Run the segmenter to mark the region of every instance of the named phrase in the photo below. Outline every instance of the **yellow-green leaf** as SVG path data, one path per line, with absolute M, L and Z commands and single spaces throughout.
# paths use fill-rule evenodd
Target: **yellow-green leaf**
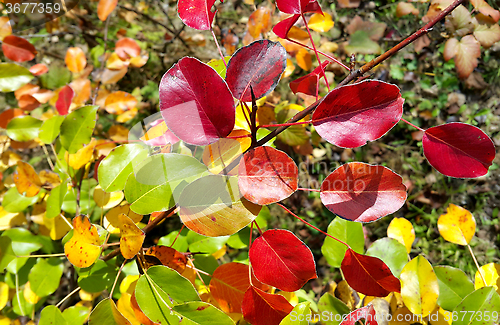
M 453 243 L 461 245 L 467 245 L 474 235 L 476 226 L 475 219 L 469 211 L 453 204 L 451 204 L 447 209 L 447 213 L 439 217 L 438 222 L 438 228 L 441 235 L 446 240 Z
M 424 317 L 430 314 L 435 309 L 439 293 L 439 287 L 437 278 L 430 263 L 422 256 L 417 256 L 404 267 L 401 273 L 401 295 L 405 304 L 412 313 Z
M 132 325 L 128 319 L 123 316 L 117 308 L 113 300 L 108 298 L 106 298 L 100 302 L 94 309 L 90 315 L 89 320 L 89 325 L 104 325 L 102 324 L 111 325 Z

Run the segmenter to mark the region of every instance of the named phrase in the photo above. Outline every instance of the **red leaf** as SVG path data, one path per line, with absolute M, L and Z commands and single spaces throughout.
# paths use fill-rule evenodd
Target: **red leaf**
M 74 96 L 74 92 L 72 88 L 68 85 L 66 85 L 60 90 L 57 101 L 55 105 L 55 106 L 57 110 L 60 115 L 66 115 L 68 114 L 71 103 Z
M 401 287 L 400 282 L 391 272 L 388 266 L 383 261 L 378 258 L 359 254 L 349 248 L 346 252 L 341 265 L 341 269 L 346 281 L 355 290 L 363 294 L 368 296 L 383 297 L 387 296 L 390 292 L 400 292 Z
M 245 293 L 242 305 L 242 312 L 245 320 L 254 325 L 278 325 L 281 321 L 287 315 L 293 310 L 293 306 L 281 295 L 268 294 L 261 290 L 252 286 Z
M 186 57 L 181 59 L 178 63 L 168 70 L 162 78 L 159 89 L 160 95 L 160 107 L 162 115 L 168 127 L 177 137 L 186 142 L 197 145 L 208 145 L 227 135 L 232 131 L 235 121 L 235 113 L 234 100 L 227 85 L 214 69 L 194 58 Z
M 273 31 L 277 36 L 283 39 L 286 39 L 289 31 L 297 21 L 300 17 L 300 14 L 296 14 L 278 23 L 274 26 Z
M 360 319 L 364 319 L 366 320 L 365 324 L 368 325 L 378 325 L 376 318 L 376 312 L 372 304 L 369 304 L 369 305 L 359 308 L 348 314 L 345 318 L 340 325 L 355 325 Z
M 295 192 L 298 186 L 298 169 L 294 161 L 285 153 L 271 147 L 266 146 L 262 146 L 253 149 L 244 154 L 243 158 L 240 162 L 239 169 L 238 183 L 241 194 L 249 201 L 260 205 L 266 205 L 280 201 L 288 197 Z
M 266 40 L 259 40 L 239 49 L 231 58 L 227 66 L 226 81 L 234 97 L 246 102 L 252 101 L 250 86 L 252 86 L 253 91 L 257 99 L 266 95 L 272 91 L 277 85 L 286 67 L 286 51 L 280 43 Z
M 32 66 L 29 70 L 33 75 L 38 76 L 46 73 L 47 71 L 48 73 L 48 67 L 44 64 L 40 63 Z
M 321 65 L 316 68 L 310 73 L 293 81 L 289 84 L 290 88 L 295 95 L 298 92 L 313 96 L 317 96 L 318 90 L 318 85 L 319 81 L 322 76 L 322 73 L 326 67 L 331 61 L 324 60 Z
M 11 60 L 18 62 L 22 62 L 29 61 L 34 59 L 37 52 L 35 48 L 31 43 L 24 39 L 20 37 L 13 35 L 8 35 L 3 39 L 2 48 L 4 55 Z
M 372 222 L 382 217 L 395 212 L 403 206 L 407 196 L 405 184 L 403 185 L 401 177 L 387 168 L 382 166 L 375 166 L 363 163 L 353 162 L 344 165 L 338 168 L 325 179 L 322 184 L 320 197 L 323 204 L 332 212 L 345 219 L 358 222 Z
M 141 52 L 141 48 L 139 46 L 136 41 L 130 38 L 122 38 L 116 42 L 115 49 L 116 54 L 117 54 L 120 59 L 125 60 L 139 56 Z
M 254 241 L 249 251 L 249 258 L 256 278 L 263 283 L 273 286 L 281 290 L 290 292 L 295 291 L 301 288 L 311 279 L 317 278 L 314 258 L 309 248 L 298 238 L 291 232 L 287 230 L 275 229 L 266 231 Z
M 210 30 L 212 25 L 215 14 L 217 10 L 213 11 L 213 13 L 211 9 L 215 2 L 215 0 L 178 0 L 178 13 L 181 20 L 189 27 L 199 30 Z
M 277 0 L 276 3 L 279 10 L 285 13 L 292 14 L 300 14 L 308 12 L 315 12 L 322 13 L 320 6 L 316 0 L 308 1 L 310 0 Z
M 480 129 L 474 126 L 462 123 L 449 123 L 427 129 L 422 139 L 423 143 L 424 154 L 431 165 L 441 173 L 447 176 L 459 178 L 473 178 L 485 175 L 495 156 L 495 147 L 491 139 Z
M 241 306 L 244 297 L 244 293 L 250 288 L 249 273 L 249 266 L 241 263 L 232 262 L 221 265 L 213 272 L 210 284 L 210 292 L 223 311 L 227 313 L 241 313 Z M 258 287 L 259 289 L 267 291 L 269 287 L 261 283 L 252 274 L 252 284 Z
M 317 132 L 327 141 L 340 147 L 353 148 L 365 145 L 367 141 L 373 141 L 381 137 L 391 129 L 402 117 L 404 99 L 402 98 L 398 87 L 388 83 L 372 80 L 336 88 L 326 95 L 313 114 L 312 120 Z

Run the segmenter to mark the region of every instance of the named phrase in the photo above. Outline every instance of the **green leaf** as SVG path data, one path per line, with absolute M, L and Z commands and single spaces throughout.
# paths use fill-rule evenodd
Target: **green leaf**
M 90 311 L 87 307 L 83 306 L 71 306 L 73 307 L 66 308 L 63 312 L 62 314 L 65 320 L 71 325 L 83 325 L 86 321 Z M 60 324 L 58 323 L 52 323 L 55 324 Z
M 80 193 L 80 213 L 86 213 L 94 208 L 95 202 L 93 199 L 93 191 L 97 183 L 93 177 L 89 179 L 83 180 Z M 68 191 L 64 198 L 62 206 L 62 210 L 69 213 L 76 214 L 76 200 L 75 189 Z
M 73 324 L 75 323 L 70 323 L 64 318 L 62 313 L 61 312 L 57 307 L 53 305 L 49 305 L 43 309 L 40 315 L 39 325 L 66 325 Z
M 183 323 L 189 320 L 192 324 L 209 325 L 234 325 L 234 321 L 227 315 L 219 309 L 208 303 L 204 302 L 188 302 L 183 304 L 177 305 L 173 307 L 174 311 L 183 317 Z
M 98 170 L 98 179 L 102 189 L 106 192 L 113 192 L 123 190 L 125 186 L 128 177 L 134 170 L 134 166 L 147 157 L 147 151 L 142 144 L 126 144 L 114 148 L 108 156 L 100 162 Z
M 398 278 L 401 272 L 401 271 L 408 261 L 408 257 L 407 252 L 405 246 L 396 240 L 392 238 L 385 237 L 377 240 L 367 249 L 366 255 L 380 258 L 390 269 L 393 274 Z
M 307 134 L 306 129 L 303 125 L 293 125 L 278 135 L 278 138 L 286 144 L 292 146 L 296 146 L 304 144 L 308 141 L 309 137 Z M 292 109 L 282 109 L 277 113 L 276 117 L 277 123 L 284 123 L 297 114 L 300 110 Z
M 187 236 L 184 234 L 184 230 L 179 236 L 177 236 L 179 232 L 177 231 L 172 231 L 167 235 L 160 238 L 158 242 L 158 245 L 169 246 L 174 249 L 175 249 L 180 252 L 187 252 L 188 248 Z
M 189 231 L 187 238 L 189 245 L 189 250 L 192 252 L 200 252 L 206 254 L 212 254 L 216 252 L 222 248 L 228 240 L 229 236 L 212 237 L 208 237 L 200 235 L 192 231 Z
M 52 189 L 49 196 L 47 200 L 46 209 L 46 218 L 53 218 L 60 214 L 62 205 L 67 192 L 67 181 L 68 180 L 64 179 L 59 186 Z
M 29 82 L 33 77 L 29 70 L 23 67 L 16 64 L 10 63 L 0 63 L 0 92 L 10 92 L 15 91 L 23 86 Z
M 380 46 L 375 41 L 371 40 L 366 31 L 359 30 L 352 34 L 350 38 L 349 45 L 345 46 L 345 50 L 349 56 L 353 53 L 360 54 L 380 54 L 381 50 Z
M 25 300 L 24 295 L 21 291 L 19 295 L 14 295 L 12 302 L 13 310 L 17 315 L 24 316 L 30 315 L 33 313 L 34 307 L 35 305 L 30 303 Z
M 200 297 L 190 281 L 181 275 L 176 271 L 165 266 L 152 266 L 146 271 L 152 281 L 166 293 L 167 293 L 175 303 L 183 303 L 191 301 L 200 301 Z
M 196 257 L 194 260 L 194 264 L 196 268 L 212 275 L 219 265 L 217 261 L 213 255 L 209 254 L 199 254 L 201 255 L 196 255 Z M 205 283 L 209 283 L 211 279 L 212 278 L 202 273 L 201 276 L 203 280 Z
M 296 305 L 293 309 L 280 323 L 280 325 L 308 325 L 309 321 L 313 320 L 310 307 L 310 302 L 303 302 Z
M 334 237 L 350 245 L 355 252 L 362 254 L 364 249 L 364 236 L 361 223 L 348 221 L 339 217 L 337 217 L 329 224 L 327 232 Z M 340 267 L 346 251 L 347 250 L 346 246 L 329 237 L 326 237 L 321 250 L 327 261 L 332 267 Z
M 38 195 L 31 197 L 26 197 L 20 194 L 15 187 L 11 187 L 3 197 L 2 205 L 5 211 L 14 213 L 17 212 L 21 212 L 27 208 L 27 207 L 32 205 L 36 203 L 38 199 Z
M 224 80 L 226 76 L 226 67 L 222 59 L 220 59 L 216 60 L 214 59 L 207 63 L 207 65 L 208 65 L 214 69 Z M 231 57 L 230 56 L 226 56 L 225 59 L 227 63 Z
M 59 283 L 64 270 L 64 266 L 62 262 L 59 258 L 55 258 L 43 259 L 43 258 L 38 260 L 37 264 L 33 267 L 29 275 L 29 281 L 31 286 L 31 290 L 39 297 L 44 297 L 54 293 L 59 286 Z
M 333 296 L 329 293 L 325 293 L 320 299 L 318 303 L 318 308 L 321 316 L 325 311 L 328 315 L 328 319 L 323 319 L 323 323 L 327 325 L 336 325 L 340 324 L 344 315 L 350 314 L 350 309 L 340 300 Z
M 203 175 L 208 173 L 207 168 L 196 159 L 192 157 L 179 154 L 171 153 L 169 154 L 159 154 L 149 157 L 143 161 L 134 169 L 135 173 L 130 175 L 125 186 L 125 198 L 131 205 L 131 210 L 139 214 L 149 214 L 156 211 L 163 211 L 173 206 L 177 202 L 183 188 L 189 183 Z
M 132 325 L 118 310 L 113 300 L 107 298 L 99 302 L 97 306 L 93 310 L 90 315 L 89 320 L 89 325 L 104 325 L 102 324 L 111 325 Z
M 438 280 L 439 288 L 439 292 L 438 303 L 443 309 L 451 311 L 468 295 L 474 291 L 474 286 L 472 282 L 462 270 L 448 266 L 435 266 L 433 268 Z
M 4 270 L 9 264 L 12 261 L 16 258 L 16 256 L 12 248 L 12 240 L 8 237 L 0 236 L 0 272 L 3 272 Z
M 179 323 L 180 318 L 170 311 L 172 304 L 167 293 L 163 291 L 160 287 L 153 282 L 149 282 L 146 276 L 141 276 L 137 282 L 135 289 L 135 296 L 138 304 L 143 313 L 151 320 L 156 323 L 167 324 L 174 324 Z
M 56 89 L 64 86 L 68 84 L 71 80 L 71 72 L 66 68 L 62 66 L 56 65 L 52 65 L 47 73 L 40 76 L 40 80 L 43 88 L 50 89 Z
M 96 293 L 101 292 L 107 288 L 111 287 L 116 277 L 117 269 L 113 266 L 109 265 L 105 262 L 101 260 L 97 260 L 93 265 L 87 268 L 83 268 L 78 270 L 78 285 L 84 290 L 91 293 Z
M 43 123 L 40 129 L 39 136 L 40 140 L 44 143 L 47 144 L 51 144 L 56 138 L 60 133 L 60 128 L 65 118 L 64 116 L 59 115 L 55 115 L 49 119 L 43 122 Z
M 40 249 L 42 246 L 38 240 L 37 236 L 33 235 L 29 230 L 22 228 L 13 228 L 7 230 L 3 232 L 2 237 L 9 237 L 12 241 L 12 246 L 14 253 L 18 256 L 27 255 Z
M 500 295 L 496 292 L 494 287 L 483 287 L 473 292 L 464 298 L 462 302 L 453 310 L 453 315 L 458 315 L 458 319 L 453 321 L 453 325 L 483 325 L 496 323 L 499 319 L 500 301 Z
M 7 128 L 7 134 L 11 139 L 22 142 L 27 141 L 34 140 L 39 134 L 41 124 L 42 126 L 42 121 L 41 121 L 28 115 L 26 116 L 21 116 L 14 118 L 8 123 Z
M 78 109 L 67 115 L 61 125 L 61 144 L 71 154 L 75 153 L 85 145 L 89 143 L 96 123 L 96 113 L 99 106 L 85 106 Z

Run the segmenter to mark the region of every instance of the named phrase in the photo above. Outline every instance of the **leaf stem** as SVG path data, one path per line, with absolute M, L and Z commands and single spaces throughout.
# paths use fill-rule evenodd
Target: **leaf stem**
M 481 278 L 485 286 L 487 285 L 487 284 L 484 277 L 482 273 L 482 271 L 475 256 L 475 255 L 472 250 L 469 244 L 467 244 L 467 246 L 472 257 L 475 263 Z
M 258 128 L 268 128 L 272 127 L 289 126 L 300 125 L 313 123 L 312 122 L 311 120 L 308 121 L 297 122 L 289 123 L 277 124 L 263 125 L 259 125 Z
M 321 190 L 317 189 L 300 188 L 299 188 L 296 189 L 302 191 L 317 192 L 321 192 Z
M 308 24 L 304 16 L 304 14 L 301 14 L 301 16 L 303 20 L 305 25 L 315 53 L 318 63 L 320 67 L 322 66 L 317 49 L 311 34 Z M 325 83 L 328 89 L 329 92 L 330 90 L 330 86 L 327 79 L 324 69 L 321 69 L 321 72 L 324 78 Z
M 61 306 L 64 301 L 65 301 L 70 297 L 81 289 L 81 287 L 78 287 L 76 288 L 62 299 L 56 306 L 58 309 L 59 307 L 60 306 Z
M 310 227 L 333 239 L 344 245 L 349 248 L 352 248 L 348 244 L 325 232 L 309 223 L 292 212 L 290 210 L 280 203 L 275 203 L 282 208 L 290 214 Z
M 113 293 L 118 280 L 121 272 L 127 260 L 128 259 L 125 259 L 122 264 L 117 274 L 114 282 L 109 295 L 109 298 L 112 299 Z
M 210 28 L 211 33 L 213 37 L 215 43 L 217 47 L 219 53 L 226 68 L 227 68 L 227 64 L 223 55 L 220 47 L 214 32 L 213 29 L 214 28 Z
M 426 130 L 419 127 L 415 125 L 403 118 L 401 118 L 401 122 L 402 121 L 411 126 L 423 132 L 427 131 Z
M 44 152 L 46 156 L 47 161 L 52 171 L 54 171 L 55 168 L 53 163 L 51 159 L 47 149 L 44 143 L 42 146 Z

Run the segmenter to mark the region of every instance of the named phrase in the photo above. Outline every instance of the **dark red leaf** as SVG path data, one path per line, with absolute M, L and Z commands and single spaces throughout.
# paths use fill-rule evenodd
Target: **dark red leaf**
M 34 59 L 37 52 L 35 48 L 31 43 L 24 39 L 20 37 L 13 35 L 8 35 L 3 39 L 2 44 L 2 50 L 5 56 L 11 60 L 18 62 L 22 62 L 29 61 Z
M 395 212 L 403 206 L 407 196 L 406 188 L 402 181 L 401 177 L 387 168 L 382 166 L 377 166 L 356 162 L 352 162 L 344 165 L 338 168 L 327 177 L 322 183 L 320 197 L 323 204 L 332 212 L 347 220 L 359 222 L 372 222 L 382 217 Z
M 280 43 L 267 40 L 259 40 L 239 49 L 231 58 L 227 66 L 226 81 L 233 94 L 233 96 L 243 101 L 248 102 L 252 100 L 250 86 L 252 86 L 253 91 L 257 99 L 266 95 L 272 91 L 277 85 L 286 67 L 286 51 Z
M 316 0 L 308 1 L 310 0 L 277 0 L 276 3 L 279 10 L 285 13 L 294 14 L 300 14 L 308 12 L 315 12 L 322 13 L 320 6 Z
M 245 153 L 243 158 L 240 162 L 239 167 L 238 183 L 241 194 L 249 201 L 260 205 L 266 205 L 280 201 L 288 197 L 295 192 L 298 186 L 298 169 L 295 163 L 287 154 L 283 152 L 268 146 L 261 146 L 253 149 Z
M 57 101 L 55 105 L 55 106 L 57 110 L 60 115 L 66 115 L 68 114 L 71 103 L 74 96 L 74 92 L 72 88 L 68 85 L 66 85 L 60 90 Z
M 391 129 L 402 117 L 404 99 L 402 98 L 398 86 L 380 81 L 371 80 L 336 88 L 325 96 L 313 114 L 313 124 L 317 132 L 327 141 L 340 147 L 351 148 L 362 146 L 368 141 L 372 141 L 381 137 Z
M 281 321 L 287 315 L 293 310 L 293 306 L 281 295 L 269 294 L 255 287 L 251 286 L 245 293 L 242 305 L 242 312 L 245 320 L 254 325 L 278 325 Z
M 326 67 L 331 61 L 324 60 L 321 65 L 316 68 L 310 73 L 293 81 L 289 84 L 290 88 L 295 95 L 298 92 L 313 96 L 317 96 L 318 92 L 319 81 L 322 76 L 322 73 Z
M 495 147 L 491 139 L 480 129 L 474 126 L 462 123 L 450 123 L 430 128 L 425 131 L 422 141 L 423 143 L 424 154 L 431 165 L 441 173 L 447 176 L 461 178 L 473 178 L 485 175 L 495 156 Z
M 227 85 L 214 69 L 194 58 L 186 57 L 181 59 L 178 63 L 168 70 L 162 78 L 159 89 L 160 97 L 160 109 L 163 117 L 169 129 L 180 139 L 188 143 L 199 145 L 208 145 L 227 135 L 232 131 L 235 121 L 235 113 L 234 100 Z
M 300 14 L 296 14 L 276 24 L 273 28 L 273 32 L 279 37 L 283 39 L 286 39 L 289 31 L 297 21 L 300 17 Z
M 346 252 L 341 265 L 341 269 L 346 281 L 356 291 L 368 296 L 383 297 L 387 296 L 391 292 L 400 292 L 401 288 L 399 279 L 394 276 L 387 265 L 383 261 L 378 258 L 359 254 L 349 248 Z
M 199 30 L 210 30 L 216 11 L 212 11 L 211 9 L 215 2 L 215 0 L 178 0 L 178 13 L 181 20 L 189 27 Z
M 317 278 L 314 258 L 309 248 L 298 238 L 291 232 L 287 230 L 277 229 L 266 231 L 252 243 L 249 253 L 249 258 L 256 278 L 260 281 L 284 291 L 293 292 L 303 287 L 309 280 Z
M 378 325 L 378 323 L 376 319 L 376 312 L 372 304 L 369 304 L 369 305 L 359 308 L 353 311 L 347 315 L 340 325 L 355 325 L 361 319 L 365 319 L 365 324 L 368 325 Z

